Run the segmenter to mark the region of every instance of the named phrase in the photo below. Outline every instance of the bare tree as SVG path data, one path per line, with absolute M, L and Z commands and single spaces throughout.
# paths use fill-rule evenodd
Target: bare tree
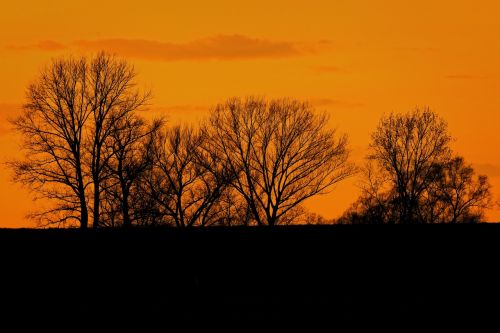
M 486 176 L 480 174 L 476 180 L 474 176 L 475 172 L 471 165 L 467 165 L 462 157 L 456 157 L 440 166 L 440 174 L 430 195 L 432 203 L 437 202 L 441 203 L 434 205 L 441 208 L 440 214 L 434 214 L 440 217 L 440 222 L 454 223 L 458 223 L 480 221 L 483 216 L 485 208 L 488 208 L 491 201 L 491 187 Z
M 425 192 L 438 176 L 433 167 L 449 160 L 451 151 L 449 147 L 450 137 L 447 132 L 447 124 L 438 115 L 427 108 L 422 110 L 417 109 L 412 112 L 404 114 L 392 114 L 382 119 L 377 129 L 372 135 L 371 152 L 368 159 L 378 164 L 379 172 L 389 179 L 395 194 L 393 201 L 398 211 L 399 223 L 418 223 L 418 207 Z
M 163 191 L 159 191 L 157 186 L 159 186 L 158 171 L 153 164 L 147 168 L 141 176 L 138 182 L 137 195 L 134 196 L 133 201 L 135 207 L 134 211 L 135 219 L 135 224 L 139 226 L 144 226 L 151 227 L 169 225 L 171 221 L 167 218 L 164 210 L 159 200 L 158 195 L 165 192 Z M 154 139 L 152 149 L 157 149 L 157 135 Z M 157 153 L 153 150 L 152 153 L 153 159 L 153 163 Z
M 98 228 L 100 221 L 100 200 L 103 189 L 101 184 L 107 177 L 106 166 L 113 153 L 106 150 L 106 141 L 113 131 L 115 123 L 119 122 L 129 114 L 143 106 L 151 98 L 149 93 L 141 94 L 136 88 L 135 80 L 136 74 L 134 68 L 125 61 L 104 53 L 100 53 L 95 57 L 91 59 L 87 75 L 90 88 L 86 96 L 92 110 L 92 122 L 89 135 L 90 139 L 89 146 L 91 159 L 90 164 L 90 173 L 93 185 L 93 228 Z
M 230 187 L 228 187 L 222 194 L 217 203 L 217 208 L 220 216 L 214 220 L 214 225 L 227 226 L 250 226 L 256 223 L 250 208 L 246 201 L 241 198 L 238 194 L 237 191 Z M 228 184 L 230 184 L 229 180 Z
M 148 100 L 150 94 L 140 94 L 134 86 L 135 70 L 124 61 L 103 53 L 89 59 L 82 57 L 78 59 L 66 58 L 55 60 L 41 74 L 39 79 L 28 88 L 27 99 L 23 115 L 13 121 L 15 129 L 23 136 L 26 155 L 24 160 L 11 163 L 15 173 L 15 180 L 22 182 L 37 192 L 39 197 L 53 199 L 56 203 L 52 209 L 39 213 L 35 216 L 48 223 L 62 223 L 68 221 L 79 221 L 81 228 L 88 228 L 89 210 L 93 212 L 93 227 L 98 227 L 99 222 L 100 195 L 103 190 L 101 183 L 106 177 L 106 165 L 113 152 L 106 151 L 105 143 L 112 131 L 113 124 L 140 107 Z M 93 190 L 93 205 L 87 204 L 87 189 Z
M 352 204 L 336 222 L 340 224 L 392 224 L 397 222 L 399 218 L 398 213 L 398 208 L 395 204 L 397 195 L 392 187 L 391 180 L 385 173 L 380 173 L 371 161 L 369 161 L 361 170 L 361 180 L 358 186 L 361 190 L 361 194 L 357 200 Z
M 27 100 L 22 115 L 12 121 L 16 131 L 22 135 L 25 154 L 24 160 L 9 163 L 14 171 L 14 180 L 25 184 L 37 193 L 37 198 L 49 198 L 56 202 L 52 208 L 34 215 L 43 224 L 63 223 L 77 221 L 82 229 L 88 228 L 88 212 L 87 201 L 85 192 L 89 182 L 84 176 L 83 163 L 85 157 L 84 144 L 85 124 L 92 111 L 92 106 L 87 97 L 90 84 L 87 77 L 88 65 L 85 59 L 78 59 L 68 58 L 55 60 L 41 72 L 40 77 L 30 85 L 27 91 Z
M 112 217 L 116 216 L 116 212 L 118 209 L 121 217 L 121 225 L 124 227 L 131 227 L 133 220 L 133 216 L 131 216 L 131 205 L 140 210 L 135 204 L 140 201 L 138 197 L 144 195 L 141 190 L 140 184 L 143 175 L 148 169 L 152 168 L 153 162 L 153 156 L 152 151 L 154 138 L 163 126 L 163 120 L 156 120 L 149 124 L 142 118 L 132 113 L 129 113 L 118 119 L 112 125 L 111 132 L 105 144 L 107 153 L 111 152 L 111 158 L 107 159 L 107 165 L 106 163 L 108 177 L 103 185 L 105 195 L 103 199 L 106 200 L 107 222 L 113 222 Z
M 484 210 L 490 207 L 491 201 L 491 187 L 486 176 L 480 175 L 476 177 L 473 168 L 465 163 L 463 157 L 457 157 L 432 166 L 430 172 L 434 173 L 426 189 L 422 194 L 416 206 L 416 222 L 421 223 L 472 223 L 481 221 L 484 216 Z M 394 187 L 377 187 L 376 181 L 381 179 L 380 174 L 376 174 L 372 176 L 375 180 L 373 187 L 363 185 L 361 196 L 344 214 L 339 221 L 340 223 L 363 224 L 394 223 L 399 222 L 400 210 L 397 199 L 398 195 Z M 369 184 L 369 180 L 365 180 L 364 184 Z M 368 179 L 365 173 L 364 178 Z
M 329 187 L 353 174 L 354 168 L 348 161 L 347 136 L 336 137 L 335 131 L 326 129 L 328 118 L 325 114 L 315 114 L 309 104 L 287 99 L 266 101 L 262 99 L 250 97 L 244 100 L 237 98 L 230 99 L 226 103 L 216 106 L 212 112 L 206 128 L 214 149 L 223 157 L 227 166 L 233 174 L 237 175 L 231 183 L 232 187 L 243 197 L 251 211 L 253 218 L 258 225 L 275 225 L 286 220 L 286 215 L 305 200 L 317 194 L 324 193 Z
M 150 193 L 160 207 L 163 215 L 172 220 L 177 227 L 189 227 L 195 225 L 206 225 L 218 220 L 217 216 L 221 211 L 221 207 L 217 204 L 228 183 L 226 180 L 227 172 L 214 153 L 205 147 L 205 137 L 200 133 L 189 127 L 177 126 L 167 130 L 165 134 L 158 137 L 157 144 L 153 150 L 155 155 L 154 162 L 155 166 Z
M 491 199 L 490 186 L 486 176 L 479 175 L 475 180 L 473 168 L 465 163 L 462 157 L 451 158 L 452 152 L 448 145 L 450 140 L 445 122 L 429 109 L 417 110 L 410 113 L 399 115 L 392 114 L 388 117 L 383 118 L 372 137 L 371 150 L 365 170 L 361 187 L 362 193 L 360 197 L 338 222 L 345 223 L 450 223 L 477 222 L 483 218 L 484 209 L 489 207 Z

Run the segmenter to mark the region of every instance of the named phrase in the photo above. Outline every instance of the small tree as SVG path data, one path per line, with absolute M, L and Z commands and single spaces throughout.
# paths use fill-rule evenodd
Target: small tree
M 274 225 L 286 220 L 286 216 L 293 211 L 296 206 L 312 196 L 323 193 L 333 185 L 353 174 L 355 168 L 348 163 L 347 136 L 337 137 L 335 131 L 326 129 L 328 118 L 325 114 L 316 114 L 309 104 L 293 100 L 267 100 L 251 97 L 246 99 L 233 98 L 215 107 L 211 114 L 206 127 L 207 135 L 210 139 L 212 146 L 224 159 L 226 165 L 236 177 L 231 181 L 231 185 L 246 202 L 257 225 Z
M 432 202 L 440 202 L 436 206 L 441 207 L 440 218 L 441 222 L 455 223 L 459 223 L 480 221 L 483 217 L 484 209 L 488 207 L 491 201 L 491 187 L 486 176 L 480 175 L 474 178 L 475 172 L 471 165 L 467 165 L 462 157 L 455 157 L 440 167 L 440 174 L 431 193 L 433 198 Z

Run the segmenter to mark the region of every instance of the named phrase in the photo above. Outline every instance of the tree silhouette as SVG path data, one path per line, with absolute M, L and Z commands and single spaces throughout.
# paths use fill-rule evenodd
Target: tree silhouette
M 448 145 L 451 138 L 447 132 L 447 124 L 435 113 L 426 108 L 422 110 L 417 109 L 412 112 L 404 114 L 392 114 L 382 119 L 377 129 L 372 135 L 372 141 L 370 148 L 369 160 L 374 161 L 381 176 L 388 180 L 392 186 L 395 196 L 392 200 L 397 209 L 400 223 L 414 223 L 418 221 L 418 206 L 421 201 L 422 196 L 438 175 L 433 171 L 433 166 L 448 160 L 451 152 Z
M 448 145 L 450 138 L 446 130 L 446 123 L 430 110 L 426 109 L 400 115 L 391 115 L 382 119 L 378 128 L 372 136 L 373 140 L 370 146 L 371 151 L 364 169 L 361 186 L 362 194 L 337 222 L 342 223 L 368 223 L 372 224 L 389 223 L 459 223 L 480 221 L 483 217 L 484 209 L 488 207 L 491 200 L 490 186 L 486 176 L 480 175 L 475 179 L 473 168 L 465 163 L 462 157 L 451 157 L 452 153 Z
M 206 225 L 211 224 L 220 219 L 219 216 L 222 212 L 219 201 L 229 182 L 230 174 L 219 157 L 206 146 L 206 138 L 202 133 L 190 127 L 175 126 L 162 135 L 158 135 L 156 144 L 153 150 L 154 158 L 154 169 L 152 182 L 149 190 L 150 194 L 156 201 L 163 215 L 171 221 L 178 227 L 189 227 L 195 225 Z
M 316 114 L 308 104 L 292 100 L 267 100 L 251 97 L 246 99 L 233 98 L 215 107 L 210 116 L 206 130 L 214 149 L 222 156 L 233 174 L 237 175 L 230 184 L 242 197 L 252 212 L 253 218 L 258 225 L 276 225 L 298 205 L 311 196 L 322 193 L 334 184 L 353 174 L 354 168 L 348 163 L 347 136 L 336 137 L 335 131 L 326 129 L 328 119 L 325 114 Z
M 145 105 L 150 97 L 150 93 L 142 94 L 135 88 L 135 81 L 136 73 L 133 67 L 125 61 L 100 52 L 95 58 L 91 59 L 88 72 L 89 90 L 86 95 L 92 110 L 89 135 L 90 139 L 88 146 L 90 150 L 90 171 L 93 187 L 93 228 L 98 228 L 100 221 L 101 194 L 104 190 L 100 184 L 109 176 L 106 172 L 108 160 L 113 156 L 113 151 L 107 151 L 106 141 L 113 132 L 115 123 L 119 122 L 129 114 Z
M 88 211 L 86 189 L 89 184 L 84 171 L 83 162 L 86 157 L 85 142 L 85 124 L 93 110 L 88 98 L 89 85 L 87 60 L 83 58 L 78 59 L 68 58 L 55 60 L 41 72 L 40 77 L 28 87 L 25 106 L 22 115 L 12 121 L 15 130 L 22 135 L 25 159 L 9 163 L 14 171 L 14 180 L 23 183 L 37 193 L 37 198 L 50 198 L 56 204 L 48 210 L 32 214 L 42 224 L 78 222 L 81 228 L 88 228 Z
M 340 224 L 390 224 L 398 222 L 399 218 L 399 210 L 395 203 L 395 199 L 396 195 L 395 191 L 391 186 L 388 176 L 384 173 L 378 173 L 372 162 L 370 160 L 361 170 L 361 183 L 360 181 L 361 194 L 359 198 L 352 204 L 336 222 Z
M 14 171 L 14 179 L 28 186 L 41 197 L 52 199 L 56 204 L 51 209 L 34 214 L 42 224 L 61 223 L 77 221 L 81 228 L 88 228 L 89 207 L 93 214 L 93 227 L 98 228 L 100 220 L 100 197 L 103 190 L 101 183 L 109 176 L 107 166 L 108 161 L 113 155 L 113 151 L 107 151 L 106 141 L 113 131 L 114 124 L 145 104 L 150 94 L 140 94 L 135 88 L 134 81 L 136 74 L 133 68 L 124 61 L 102 52 L 91 58 L 64 58 L 55 60 L 41 72 L 39 79 L 29 86 L 23 114 L 12 122 L 16 131 L 23 136 L 23 147 L 26 153 L 24 160 L 10 163 Z M 88 205 L 87 192 L 90 188 L 93 193 L 93 205 Z
M 486 176 L 480 174 L 475 180 L 474 175 L 475 173 L 471 165 L 467 165 L 462 157 L 456 157 L 441 165 L 438 169 L 439 176 L 431 188 L 429 196 L 431 202 L 437 208 L 437 212 L 433 214 L 432 218 L 441 222 L 454 223 L 459 223 L 480 221 L 483 216 L 483 210 L 489 206 L 491 199 L 490 185 Z
M 138 216 L 137 212 L 143 209 L 136 204 L 142 200 L 138 198 L 144 195 L 141 184 L 144 180 L 143 175 L 152 168 L 153 162 L 152 150 L 155 136 L 163 127 L 164 123 L 161 119 L 153 121 L 149 126 L 146 121 L 137 115 L 130 113 L 114 122 L 104 150 L 112 155 L 106 163 L 108 177 L 105 181 L 103 199 L 107 216 L 103 223 L 109 223 L 113 226 L 120 222 L 115 222 L 117 215 L 121 216 L 121 223 L 123 227 L 130 227 L 132 223 Z

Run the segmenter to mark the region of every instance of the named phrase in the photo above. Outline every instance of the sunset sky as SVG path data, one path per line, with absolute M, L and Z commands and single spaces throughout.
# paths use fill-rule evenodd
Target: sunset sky
M 305 1 L 156 1 L 102 1 L 32 0 L 3 3 L 0 15 L 0 163 L 18 157 L 18 141 L 10 129 L 7 119 L 17 114 L 23 102 L 26 87 L 53 57 L 70 54 L 90 54 L 104 49 L 127 58 L 137 69 L 141 86 L 153 90 L 154 97 L 149 113 L 167 115 L 170 124 L 201 119 L 213 105 L 233 96 L 293 97 L 309 101 L 331 115 L 331 124 L 349 135 L 353 161 L 361 165 L 372 132 L 383 114 L 408 111 L 418 106 L 428 106 L 448 120 L 450 132 L 455 139 L 452 147 L 480 172 L 489 176 L 496 200 L 500 195 L 500 12 L 500 1 L 423 0 L 418 2 L 353 0 Z M 0 227 L 34 226 L 23 215 L 36 208 L 25 189 L 10 182 L 10 172 L 1 164 L 0 169 Z M 352 178 L 334 188 L 330 194 L 310 200 L 306 206 L 328 218 L 338 217 L 358 196 L 357 178 Z M 500 221 L 500 210 L 488 210 L 487 221 Z

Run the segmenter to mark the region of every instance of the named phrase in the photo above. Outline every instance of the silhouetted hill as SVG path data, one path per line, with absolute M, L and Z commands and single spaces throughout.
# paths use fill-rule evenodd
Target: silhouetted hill
M 238 327 L 277 328 L 304 326 L 308 330 L 326 324 L 326 331 L 346 324 L 354 328 L 365 326 L 372 328 L 429 328 L 471 325 L 475 327 L 497 317 L 499 289 L 498 256 L 500 252 L 500 225 L 494 224 L 466 225 L 297 226 L 268 228 L 237 228 L 104 230 L 83 232 L 79 230 L 0 230 L 1 279 L 3 319 L 10 319 L 20 316 L 25 319 L 16 322 L 19 328 L 36 323 L 39 327 L 62 328 L 68 331 L 145 332 L 163 332 L 174 326 L 224 327 L 239 331 Z

